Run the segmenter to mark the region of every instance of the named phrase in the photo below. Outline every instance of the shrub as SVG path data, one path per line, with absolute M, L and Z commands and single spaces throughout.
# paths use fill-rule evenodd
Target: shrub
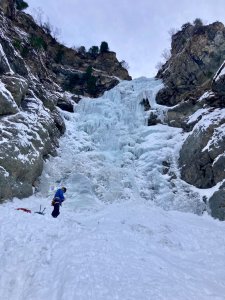
M 79 84 L 80 82 L 80 78 L 78 74 L 71 74 L 68 78 L 67 82 L 64 85 L 64 89 L 68 90 L 72 92 L 75 86 Z
M 48 34 L 52 36 L 56 41 L 58 41 L 60 36 L 61 31 L 58 27 L 54 27 L 50 22 L 49 19 L 41 25 L 42 29 Z
M 188 23 L 183 24 L 181 28 L 182 30 L 186 30 L 188 27 L 192 26 L 190 22 L 186 22 Z
M 97 79 L 96 77 L 92 75 L 93 70 L 92 66 L 89 66 L 86 71 L 85 76 L 84 74 L 84 78 L 86 81 L 87 86 L 87 90 L 89 94 L 95 96 L 97 91 L 97 87 L 96 85 Z
M 93 76 L 91 76 L 87 81 L 87 89 L 88 93 L 89 93 L 94 96 L 96 95 L 97 90 L 96 81 L 97 83 L 97 78 Z
M 92 46 L 89 50 L 88 52 L 92 55 L 90 56 L 96 57 L 99 53 L 99 47 L 97 46 Z
M 26 9 L 27 7 L 28 9 L 29 4 L 22 0 L 16 0 L 16 9 L 21 11 Z
M 196 18 L 193 22 L 193 23 L 195 27 L 199 27 L 204 25 L 202 19 L 198 18 Z
M 164 49 L 161 55 L 164 59 L 166 61 L 168 61 L 171 57 L 171 50 L 167 49 Z
M 88 66 L 87 70 L 86 68 L 85 77 L 86 79 L 90 78 L 92 75 L 93 70 L 92 66 Z
M 129 64 L 124 60 L 123 59 L 120 63 L 120 64 L 124 69 L 129 70 Z
M 21 50 L 22 44 L 21 40 L 15 40 L 13 41 L 13 45 L 17 50 Z
M 159 61 L 156 65 L 155 67 L 157 71 L 161 70 L 164 64 L 162 61 Z
M 60 47 L 57 52 L 56 55 L 55 59 L 56 63 L 62 63 L 63 58 L 65 53 L 64 54 L 64 49 Z
M 27 46 L 23 46 L 20 52 L 20 53 L 23 58 L 27 58 L 29 53 L 29 47 Z
M 100 49 L 100 53 L 108 52 L 109 50 L 108 43 L 104 41 L 101 43 Z
M 85 46 L 80 46 L 78 49 L 78 53 L 83 55 L 86 54 L 86 50 Z
M 47 49 L 47 45 L 43 38 L 39 36 L 33 35 L 31 35 L 29 41 L 32 47 L 37 50 L 42 49 L 42 48 L 46 50 Z

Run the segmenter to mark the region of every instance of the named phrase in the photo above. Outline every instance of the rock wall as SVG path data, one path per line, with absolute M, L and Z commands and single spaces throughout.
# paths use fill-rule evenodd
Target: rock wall
M 207 200 L 212 216 L 225 221 L 225 187 L 223 182 L 225 181 L 225 65 L 224 61 L 225 57 L 225 29 L 223 24 L 219 22 L 214 23 L 206 26 L 196 26 L 189 24 L 184 25 L 181 31 L 177 32 L 172 38 L 172 46 L 171 57 L 157 74 L 157 77 L 162 79 L 164 83 L 164 88 L 160 90 L 157 96 L 157 103 L 164 105 L 169 106 L 164 121 L 171 126 L 179 127 L 183 128 L 187 136 L 181 148 L 179 162 L 181 178 L 190 184 L 200 189 L 211 189 L 212 194 Z
M 194 96 L 194 97 L 202 95 L 204 91 L 208 90 L 211 85 L 211 81 L 213 76 L 220 66 L 224 59 L 225 51 L 225 28 L 223 24 L 219 22 L 216 22 L 207 26 L 200 26 L 188 25 L 174 35 L 172 36 L 171 53 L 171 57 L 157 74 L 157 78 L 162 78 L 165 84 L 165 88 L 160 91 L 157 96 L 157 102 L 164 105 L 173 106 Z

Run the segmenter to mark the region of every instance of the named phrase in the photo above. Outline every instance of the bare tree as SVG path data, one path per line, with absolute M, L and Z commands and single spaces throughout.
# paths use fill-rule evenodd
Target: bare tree
M 161 69 L 164 64 L 162 61 L 159 61 L 156 65 L 155 67 L 158 72 L 160 69 Z
M 44 22 L 45 17 L 44 12 L 41 7 L 38 7 L 32 10 L 32 14 L 34 18 L 34 19 L 38 25 L 42 27 Z
M 120 63 L 122 67 L 128 71 L 129 69 L 129 64 L 124 60 L 123 59 Z
M 46 33 L 51 35 L 57 40 L 58 40 L 61 34 L 61 30 L 57 27 L 53 26 L 50 22 L 49 18 L 45 16 L 44 12 L 41 7 L 39 7 L 34 9 L 33 10 L 33 15 L 34 19 L 39 26 L 43 28 Z
M 164 59 L 166 61 L 168 61 L 170 59 L 171 55 L 171 51 L 168 49 L 164 49 L 161 55 Z
M 83 55 L 86 53 L 86 49 L 85 46 L 81 46 L 80 47 L 79 46 L 77 50 L 80 54 L 84 54 Z

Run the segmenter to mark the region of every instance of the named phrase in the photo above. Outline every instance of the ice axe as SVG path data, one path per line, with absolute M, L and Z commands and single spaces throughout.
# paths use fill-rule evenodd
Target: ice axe
M 34 212 L 41 215 L 45 215 L 45 213 L 44 212 L 46 208 L 45 207 L 42 211 L 41 208 L 41 204 L 40 206 L 40 210 L 38 212 Z

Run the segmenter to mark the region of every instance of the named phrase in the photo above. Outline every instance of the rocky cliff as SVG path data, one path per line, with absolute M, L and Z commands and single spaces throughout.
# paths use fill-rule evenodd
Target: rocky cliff
M 51 34 L 35 23 L 32 17 L 15 9 L 15 1 L 0 0 L 0 7 L 0 128 L 0 199 L 9 198 L 15 196 L 23 198 L 32 194 L 32 190 L 38 177 L 42 171 L 44 159 L 50 155 L 55 155 L 59 137 L 64 133 L 66 129 L 62 118 L 59 112 L 59 108 L 72 112 L 75 103 L 82 95 L 94 97 L 100 95 L 106 90 L 116 85 L 120 79 L 132 79 L 117 59 L 115 53 L 109 51 L 93 56 L 87 53 L 82 54 L 59 43 L 53 38 Z
M 200 25 L 185 24 L 180 31 L 172 36 L 171 53 L 170 59 L 166 62 L 158 73 L 156 78 L 161 78 L 164 84 L 164 88 L 159 91 L 156 98 L 158 103 L 164 105 L 168 106 L 164 121 L 170 125 L 183 128 L 186 133 L 186 138 L 180 151 L 179 163 L 181 172 L 182 179 L 200 189 L 209 189 L 210 196 L 208 202 L 212 215 L 223 220 L 225 219 L 225 188 L 224 184 L 225 178 L 225 62 L 225 28 L 223 24 L 219 22 L 214 23 L 206 26 Z
M 162 78 L 165 84 L 165 88 L 161 90 L 157 97 L 158 103 L 165 104 L 171 106 L 175 105 L 184 100 L 188 100 L 192 95 L 193 90 L 194 92 L 194 97 L 199 96 L 205 91 L 209 89 L 211 85 L 212 78 L 224 60 L 225 46 L 225 29 L 223 24 L 219 22 L 216 22 L 207 26 L 187 24 L 182 27 L 182 29 L 172 36 L 171 51 L 171 58 L 166 62 L 158 73 L 156 78 Z

